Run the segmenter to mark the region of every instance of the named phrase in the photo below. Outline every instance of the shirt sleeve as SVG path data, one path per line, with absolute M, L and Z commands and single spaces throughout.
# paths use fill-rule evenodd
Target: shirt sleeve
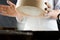
M 60 0 L 59 0 L 55 7 L 55 9 L 60 9 Z
M 21 0 L 17 0 L 16 7 L 16 8 L 20 6 L 21 4 Z

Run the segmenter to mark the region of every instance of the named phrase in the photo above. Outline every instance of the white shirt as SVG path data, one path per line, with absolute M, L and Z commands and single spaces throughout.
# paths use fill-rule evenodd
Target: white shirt
M 40 18 L 28 17 L 24 17 L 24 19 L 21 23 L 20 21 L 16 16 L 17 22 L 18 20 L 17 26 L 18 30 L 25 30 L 29 31 L 27 30 L 36 31 L 58 31 L 58 28 L 56 19 L 51 19 L 47 18 L 49 19 L 45 19 L 38 17 Z M 51 0 L 51 1 L 52 1 L 53 0 Z M 19 3 L 19 2 L 18 1 L 18 3 Z M 51 5 L 52 5 L 52 4 L 51 3 Z M 18 7 L 18 6 L 17 5 L 17 7 Z M 53 6 L 52 7 L 53 9 Z
M 56 3 L 55 9 L 59 9 L 60 11 L 60 0 L 58 0 L 57 5 Z

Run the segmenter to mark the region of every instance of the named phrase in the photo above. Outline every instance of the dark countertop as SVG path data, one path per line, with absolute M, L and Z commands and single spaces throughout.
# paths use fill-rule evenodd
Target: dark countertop
M 58 32 L 56 31 L 56 32 L 55 31 L 53 32 L 53 31 L 27 32 L 27 31 L 0 30 L 0 34 L 3 34 L 3 36 L 0 35 L 0 38 L 6 38 L 7 39 L 8 38 L 8 40 L 11 39 L 13 40 L 14 39 L 14 40 L 18 40 L 19 39 L 19 40 L 22 39 L 22 40 L 29 40 L 30 39 L 30 40 L 33 39 L 33 40 L 36 40 L 37 39 L 45 38 L 46 40 L 48 38 L 52 39 L 53 38 L 53 39 L 57 39 L 60 38 L 60 37 L 59 37 L 60 35 L 59 36 L 60 32 Z M 54 36 L 55 38 L 53 38 Z M 14 35 L 15 34 L 15 35 Z M 3 36 L 4 36 L 4 37 Z M 51 36 L 51 37 L 50 37 Z M 46 38 L 45 37 L 46 37 Z
M 0 30 L 0 34 L 11 34 L 22 35 L 33 35 L 33 33 L 31 32 L 26 32 L 18 31 L 6 30 Z

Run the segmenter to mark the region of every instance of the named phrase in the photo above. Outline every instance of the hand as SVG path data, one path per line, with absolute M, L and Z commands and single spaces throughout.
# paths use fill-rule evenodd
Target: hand
M 45 2 L 45 5 L 49 8 L 51 8 L 51 5 L 47 2 Z
M 57 19 L 57 17 L 60 12 L 60 10 L 52 10 L 52 11 L 48 13 L 48 17 L 49 16 L 54 19 Z
M 47 2 L 45 2 L 45 6 L 46 4 L 47 8 L 45 8 L 45 12 L 46 10 L 47 12 L 48 13 L 53 10 L 51 10 L 51 5 Z
M 43 12 L 44 13 L 40 14 L 41 16 L 46 18 L 50 18 L 50 14 L 49 16 L 48 13 L 53 10 L 51 10 L 51 5 L 47 2 L 45 2 L 46 7 L 47 6 Z
M 45 2 L 46 5 L 47 5 L 48 9 L 47 10 L 48 10 L 48 14 L 47 15 L 50 16 L 50 18 L 57 19 L 57 15 L 60 13 L 60 10 L 48 10 L 48 9 L 51 9 L 51 5 L 49 3 Z
M 8 16 L 15 17 L 17 12 L 16 13 L 15 4 L 11 3 L 13 2 L 8 1 L 6 2 L 10 5 L 9 6 L 5 5 L 0 5 L 0 11 L 1 13 L 0 14 L 6 16 Z

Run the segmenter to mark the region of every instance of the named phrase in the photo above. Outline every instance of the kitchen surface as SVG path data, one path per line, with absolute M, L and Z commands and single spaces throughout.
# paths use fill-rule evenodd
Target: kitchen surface
M 60 14 L 58 14 L 57 19 L 55 19 L 49 18 L 51 17 L 47 15 L 47 13 L 52 11 L 53 7 L 53 5 L 52 4 L 53 4 L 52 0 L 50 0 L 49 3 L 51 3 L 50 5 L 51 7 L 49 10 L 48 7 L 44 4 L 49 1 L 46 0 L 13 0 L 12 2 L 16 5 L 16 9 L 18 12 L 16 16 L 15 17 L 7 16 L 0 15 L 0 39 L 9 40 L 42 40 L 40 39 L 48 40 L 51 39 L 50 40 L 54 39 L 52 40 L 56 39 L 54 40 L 58 39 L 57 40 L 60 38 L 59 35 L 60 37 L 60 31 L 59 33 L 60 29 L 60 19 L 59 18 Z M 2 4 L 2 2 L 5 6 L 6 0 L 2 1 L 1 3 L 1 0 L 0 0 L 0 4 Z M 24 17 L 20 18 L 22 14 L 22 16 Z M 1 5 L 0 8 L 1 10 Z M 21 11 L 21 15 L 20 13 Z M 4 2 L 5 1 L 5 4 Z M 12 5 L 12 4 L 11 3 L 11 5 Z M 4 7 L 3 6 L 3 8 L 4 8 Z M 10 6 L 10 8 L 11 8 L 11 7 Z M 48 10 L 45 10 L 46 9 Z M 4 10 L 3 9 L 3 11 L 4 11 Z M 10 11 L 9 12 L 10 14 Z M 8 14 L 8 13 L 7 12 L 7 14 Z M 14 12 L 14 14 L 15 14 L 15 13 Z M 56 32 L 55 33 L 55 31 L 56 31 Z M 52 37 L 50 37 L 50 36 L 51 36 Z M 54 37 L 54 38 L 53 39 L 53 37 Z M 49 39 L 47 39 L 47 38 L 48 38 Z
M 30 32 L 26 31 L 27 32 L 23 31 L 11 31 L 5 30 L 1 30 L 0 33 L 1 31 L 0 35 L 0 39 L 3 40 L 3 39 L 6 40 L 41 40 L 42 38 L 48 40 L 48 39 L 52 40 L 53 39 L 58 40 L 60 38 L 59 35 L 60 37 L 59 33 L 60 32 L 50 32 L 46 31 L 38 32 L 34 32 L 28 31 Z

